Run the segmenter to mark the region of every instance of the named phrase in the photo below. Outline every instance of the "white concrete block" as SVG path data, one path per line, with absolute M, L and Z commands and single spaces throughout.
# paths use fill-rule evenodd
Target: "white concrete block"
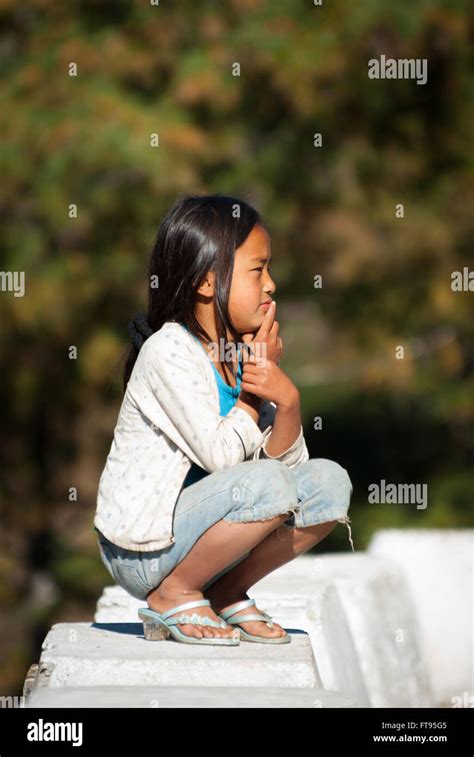
M 314 688 L 323 688 L 315 663 L 310 640 L 306 633 L 297 630 L 288 629 L 292 637 L 291 643 L 280 645 L 268 645 L 242 642 L 239 646 L 194 645 L 182 644 L 173 640 L 151 641 L 144 639 L 142 623 L 91 624 L 87 623 L 61 623 L 53 625 L 44 642 L 40 663 L 50 668 L 49 687 L 114 686 L 196 686 Z
M 358 662 L 371 705 L 375 707 L 427 707 L 433 704 L 427 669 L 421 654 L 417 631 L 417 620 L 414 606 L 410 601 L 408 587 L 399 569 L 390 561 L 385 561 L 362 552 L 342 554 L 303 555 L 264 578 L 253 588 L 251 595 L 256 597 L 257 591 L 266 592 L 270 588 L 281 593 L 291 587 L 291 594 L 298 590 L 315 599 L 315 588 L 324 584 L 330 584 L 337 589 L 356 652 Z M 334 686 L 333 679 L 325 679 L 327 672 L 321 663 L 313 634 L 313 646 L 324 686 L 336 688 L 346 695 L 361 701 L 339 678 L 338 685 Z M 335 634 L 330 624 L 322 622 L 328 634 Z M 317 612 L 318 603 L 314 601 L 313 606 Z M 355 673 L 351 667 L 351 677 Z
M 361 552 L 344 554 L 302 555 L 273 572 L 254 585 L 249 592 L 262 610 L 267 610 L 281 625 L 301 628 L 309 633 L 323 688 L 338 691 L 362 706 L 389 707 L 428 707 L 434 705 L 429 676 L 420 641 L 416 611 L 406 581 L 395 563 Z M 108 618 L 135 620 L 137 608 L 145 604 L 130 596 L 118 586 L 105 588 L 97 606 L 96 621 Z
M 473 557 L 474 529 L 385 529 L 377 532 L 371 540 L 368 550 L 371 555 L 393 561 L 398 567 L 407 582 L 419 621 L 420 646 L 424 653 L 429 672 L 433 696 L 437 705 L 451 707 L 455 705 L 458 697 L 468 700 L 474 693 L 473 670 Z
M 94 687 L 43 688 L 33 691 L 25 704 L 25 708 L 101 708 L 239 708 L 355 708 L 356 704 L 339 693 L 315 688 L 218 687 L 132 686 L 98 686 Z
M 252 588 L 251 595 L 256 600 L 259 607 L 267 612 L 282 625 L 301 628 L 309 634 L 318 669 L 324 689 L 338 691 L 354 701 L 360 706 L 369 707 L 370 702 L 346 614 L 335 585 L 330 582 L 315 584 L 310 588 L 304 581 L 290 592 L 287 581 L 283 580 L 282 586 L 268 580 L 266 587 L 262 580 Z
M 339 691 L 360 706 L 370 706 L 356 651 L 343 607 L 335 587 L 330 582 L 314 583 L 309 592 L 305 583 L 300 581 L 293 581 L 294 589 L 288 584 L 283 566 L 269 578 L 257 583 L 249 594 L 256 599 L 259 608 L 270 613 L 274 620 L 286 628 L 302 629 L 309 634 L 313 648 L 317 670 L 325 689 Z M 107 586 L 98 602 L 95 618 L 96 622 L 123 621 L 136 621 L 137 609 L 145 604 L 127 594 L 120 586 Z M 305 563 L 308 568 L 314 564 L 311 559 Z
M 137 613 L 139 608 L 148 606 L 146 601 L 136 599 L 130 595 L 121 587 L 115 584 L 105 587 L 97 603 L 94 621 L 98 623 L 131 622 L 135 623 L 139 621 Z

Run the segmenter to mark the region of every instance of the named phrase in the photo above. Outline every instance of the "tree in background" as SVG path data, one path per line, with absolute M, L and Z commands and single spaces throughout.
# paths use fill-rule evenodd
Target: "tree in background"
M 27 7 L 5 0 L 1 5 L 3 86 L 2 91 L 2 271 L 25 271 L 25 296 L 0 291 L 2 450 L 0 600 L 19 629 L 14 639 L 0 627 L 9 662 L 0 674 L 3 692 L 17 688 L 49 625 L 63 618 L 89 618 L 106 578 L 91 527 L 98 481 L 109 447 L 120 399 L 120 371 L 128 340 L 127 321 L 145 303 L 147 258 L 160 221 L 180 193 L 228 192 L 253 201 L 270 224 L 282 330 L 285 336 L 285 366 L 301 387 L 310 456 L 334 457 L 350 471 L 354 486 L 352 513 L 356 549 L 363 549 L 374 528 L 384 525 L 461 526 L 469 522 L 472 476 L 466 472 L 472 451 L 473 341 L 472 292 L 451 290 L 451 275 L 470 264 L 474 191 L 468 127 L 473 123 L 472 12 L 463 0 L 385 4 L 372 1 L 347 7 L 341 0 L 321 5 L 251 0 L 150 5 L 134 2 L 32 0 Z M 367 504 L 367 484 L 381 479 L 430 483 L 430 506 L 425 513 Z M 368 78 L 368 60 L 381 57 L 428 59 L 428 82 Z M 335 531 L 328 546 L 346 549 L 345 537 Z M 313 428 L 321 415 L 323 430 Z

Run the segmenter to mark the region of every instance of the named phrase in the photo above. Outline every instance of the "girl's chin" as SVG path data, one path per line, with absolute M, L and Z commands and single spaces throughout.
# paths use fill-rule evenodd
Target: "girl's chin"
M 242 338 L 246 333 L 246 335 L 250 334 L 253 338 L 259 329 L 260 325 L 256 326 L 252 326 L 247 329 L 243 331 L 239 331 L 240 337 Z
M 255 335 L 260 328 L 264 318 L 265 314 L 263 309 L 259 309 L 259 311 L 253 320 L 253 322 L 249 322 L 246 327 L 242 329 L 238 327 L 238 332 L 241 336 L 245 334 L 251 334 Z
M 259 323 L 255 324 L 249 325 L 249 327 L 245 329 L 241 332 L 239 332 L 241 336 L 245 334 L 251 334 L 255 335 L 258 331 L 260 327 L 261 323 L 260 321 Z

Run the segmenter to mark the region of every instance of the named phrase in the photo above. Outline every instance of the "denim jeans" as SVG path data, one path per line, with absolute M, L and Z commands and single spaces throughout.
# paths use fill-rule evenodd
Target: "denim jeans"
M 102 561 L 115 581 L 135 598 L 143 599 L 164 580 L 185 557 L 204 532 L 221 519 L 230 523 L 265 520 L 287 512 L 290 517 L 280 525 L 286 528 L 301 528 L 330 521 L 337 521 L 348 526 L 351 546 L 354 552 L 348 511 L 353 487 L 347 471 L 337 463 L 329 459 L 315 458 L 291 469 L 280 461 L 269 459 L 245 461 L 230 468 L 214 472 L 181 490 L 176 503 L 173 518 L 174 543 L 158 551 L 131 551 L 113 544 L 96 528 Z M 206 590 L 210 585 L 249 555 L 248 551 L 211 578 L 202 590 Z

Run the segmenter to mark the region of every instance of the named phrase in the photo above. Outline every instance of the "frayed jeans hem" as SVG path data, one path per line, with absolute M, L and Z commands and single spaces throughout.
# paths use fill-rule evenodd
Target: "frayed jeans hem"
M 230 513 L 222 519 L 228 523 L 245 523 L 272 520 L 281 516 L 282 515 L 286 515 L 288 519 L 298 508 L 286 510 L 282 510 L 281 512 L 276 512 L 269 516 L 257 513 L 253 510 L 250 511 Z

